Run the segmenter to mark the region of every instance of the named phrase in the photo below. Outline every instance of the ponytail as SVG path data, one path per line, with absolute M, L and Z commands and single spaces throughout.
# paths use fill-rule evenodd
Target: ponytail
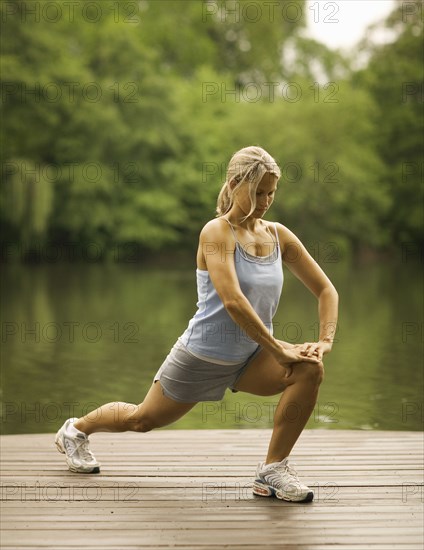
M 233 204 L 233 199 L 231 195 L 231 189 L 227 180 L 222 187 L 218 196 L 217 202 L 217 206 L 216 211 L 218 216 L 222 216 L 230 210 Z

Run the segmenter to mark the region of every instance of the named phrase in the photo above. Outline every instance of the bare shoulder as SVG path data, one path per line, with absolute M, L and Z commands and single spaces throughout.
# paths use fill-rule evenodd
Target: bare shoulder
M 235 239 L 228 223 L 219 217 L 206 223 L 200 233 L 197 254 L 197 268 L 203 270 L 208 270 L 212 277 L 217 274 L 223 277 L 234 279 L 235 275 L 234 266 L 230 267 L 232 262 L 226 260 L 230 258 L 231 254 L 228 254 L 235 249 Z M 224 256 L 225 260 L 221 260 Z M 233 269 L 234 273 L 230 270 Z
M 199 243 L 197 253 L 197 268 L 205 270 L 209 270 L 213 262 L 213 258 L 218 255 L 216 253 L 223 248 L 228 251 L 235 248 L 235 240 L 229 225 L 225 220 L 219 218 L 215 218 L 206 223 L 200 232 L 199 239 Z
M 282 224 L 278 222 L 271 222 L 276 225 L 281 248 L 283 252 L 291 245 L 301 245 L 301 241 L 289 228 Z
M 203 227 L 200 233 L 200 241 L 208 240 L 212 240 L 225 241 L 232 235 L 231 229 L 229 225 L 226 221 L 221 218 L 216 218 L 207 222 Z

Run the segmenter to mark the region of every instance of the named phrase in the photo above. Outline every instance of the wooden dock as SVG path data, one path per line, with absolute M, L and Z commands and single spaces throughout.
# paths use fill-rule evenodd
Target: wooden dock
M 91 447 L 103 467 L 100 475 L 84 475 L 68 473 L 63 457 L 55 449 L 52 434 L 2 436 L 1 440 L 2 484 L 1 550 L 50 548 L 56 550 L 82 549 L 137 550 L 167 548 L 211 550 L 231 549 L 302 550 L 419 550 L 423 549 L 423 480 L 423 434 L 418 432 L 307 430 L 303 432 L 291 456 L 301 479 L 315 488 L 315 501 L 308 504 L 295 504 L 252 495 L 251 489 L 256 463 L 264 458 L 271 431 L 262 429 L 236 430 L 174 430 L 163 429 L 144 434 L 96 434 L 91 437 Z

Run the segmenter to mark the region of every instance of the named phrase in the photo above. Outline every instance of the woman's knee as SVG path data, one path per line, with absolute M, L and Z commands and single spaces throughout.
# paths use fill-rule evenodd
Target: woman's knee
M 296 374 L 298 379 L 319 386 L 323 382 L 324 376 L 324 365 L 322 361 L 316 363 L 306 362 L 300 362 L 295 365 Z
M 125 422 L 129 431 L 139 432 L 144 433 L 148 432 L 152 430 L 156 427 L 154 423 L 150 417 L 141 411 L 135 411 L 126 416 Z

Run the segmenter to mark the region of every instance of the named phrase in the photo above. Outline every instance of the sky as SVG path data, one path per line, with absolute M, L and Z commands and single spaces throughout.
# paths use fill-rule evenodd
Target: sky
M 332 48 L 348 49 L 353 46 L 363 37 L 365 29 L 368 25 L 386 17 L 395 8 L 396 0 L 307 0 L 306 5 L 308 28 L 308 35 Z

